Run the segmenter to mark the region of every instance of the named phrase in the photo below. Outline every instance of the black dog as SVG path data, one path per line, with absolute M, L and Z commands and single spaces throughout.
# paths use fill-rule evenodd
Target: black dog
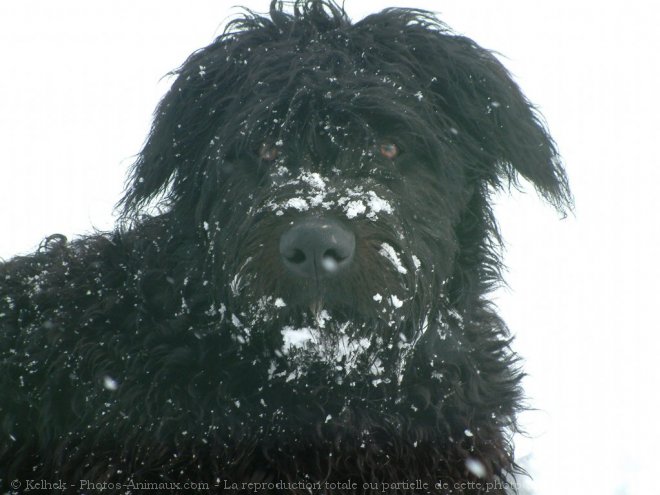
M 165 491 L 219 487 L 225 493 L 499 493 L 515 469 L 509 438 L 520 406 L 520 374 L 506 328 L 485 297 L 500 280 L 499 236 L 489 203 L 492 192 L 525 178 L 560 211 L 570 207 L 570 193 L 555 147 L 537 114 L 497 59 L 470 40 L 454 34 L 427 12 L 392 8 L 351 25 L 343 10 L 329 1 L 297 1 L 291 14 L 273 1 L 268 18 L 250 13 L 230 24 L 224 35 L 186 60 L 157 110 L 151 134 L 134 167 L 131 182 L 122 203 L 123 223 L 116 231 L 67 242 L 61 235 L 48 238 L 36 254 L 0 265 L 0 461 L 2 481 L 10 490 L 40 487 L 55 491 L 59 481 L 73 491 L 127 492 L 147 485 Z

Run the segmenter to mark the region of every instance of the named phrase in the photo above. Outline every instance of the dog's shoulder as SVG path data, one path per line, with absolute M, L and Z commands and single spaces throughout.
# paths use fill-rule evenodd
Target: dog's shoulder
M 84 319 L 101 312 L 100 301 L 108 299 L 109 293 L 124 290 L 130 275 L 130 251 L 121 241 L 123 236 L 117 233 L 99 233 L 70 241 L 62 235 L 57 234 L 47 237 L 36 252 L 23 256 L 18 256 L 0 264 L 0 327 L 5 335 L 9 329 L 48 330 L 57 327 L 75 327 L 84 326 Z

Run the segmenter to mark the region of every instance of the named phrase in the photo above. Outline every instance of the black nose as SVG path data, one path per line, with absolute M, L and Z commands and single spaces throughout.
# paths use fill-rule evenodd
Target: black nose
M 351 264 L 355 251 L 355 235 L 335 220 L 324 218 L 309 218 L 295 224 L 281 235 L 279 246 L 280 252 L 283 263 L 288 270 L 299 276 L 309 278 L 322 278 L 332 276 L 343 270 Z

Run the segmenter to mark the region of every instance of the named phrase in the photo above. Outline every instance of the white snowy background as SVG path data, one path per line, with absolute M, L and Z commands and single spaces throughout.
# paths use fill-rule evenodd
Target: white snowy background
M 564 158 L 576 200 L 575 214 L 563 220 L 530 191 L 499 197 L 498 216 L 507 243 L 508 287 L 495 296 L 517 340 L 514 346 L 526 360 L 526 388 L 533 411 L 521 417 L 529 436 L 517 438 L 517 449 L 535 479 L 531 484 L 538 495 L 647 495 L 656 491 L 660 434 L 657 419 L 660 372 L 658 307 L 660 292 L 660 125 L 660 13 L 655 2 L 641 0 L 617 1 L 440 0 L 388 1 L 347 0 L 346 9 L 354 20 L 387 6 L 421 7 L 435 11 L 455 30 L 506 56 L 502 59 L 530 98 L 542 111 Z M 213 40 L 239 1 L 161 1 L 3 0 L 0 4 L 0 258 L 33 251 L 45 235 L 57 232 L 68 236 L 113 227 L 112 210 L 121 193 L 127 168 L 147 135 L 153 109 L 172 81 L 160 78 L 181 63 L 189 53 Z M 264 12 L 268 0 L 245 0 L 243 4 Z

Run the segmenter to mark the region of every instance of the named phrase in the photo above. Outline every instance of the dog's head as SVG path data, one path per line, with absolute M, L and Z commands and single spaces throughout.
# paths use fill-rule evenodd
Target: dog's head
M 176 73 L 177 78 L 157 110 L 151 134 L 133 170 L 132 182 L 122 203 L 128 216 L 158 198 L 178 225 L 195 232 L 209 255 L 204 261 L 221 304 L 227 304 L 238 327 L 251 327 L 265 321 L 276 321 L 293 347 L 316 329 L 340 339 L 347 333 L 346 322 L 353 322 L 355 343 L 364 337 L 358 329 L 377 324 L 414 341 L 419 330 L 438 318 L 439 308 L 454 308 L 459 313 L 477 303 L 498 277 L 497 231 L 489 205 L 491 191 L 517 183 L 519 175 L 534 185 L 542 197 L 561 210 L 570 206 L 570 196 L 557 151 L 541 120 L 499 61 L 488 51 L 455 34 L 426 11 L 391 8 L 352 24 L 341 8 L 328 1 L 296 1 L 292 13 L 285 13 L 280 2 L 272 2 L 269 17 L 250 14 L 230 23 L 223 35 L 191 56 Z

